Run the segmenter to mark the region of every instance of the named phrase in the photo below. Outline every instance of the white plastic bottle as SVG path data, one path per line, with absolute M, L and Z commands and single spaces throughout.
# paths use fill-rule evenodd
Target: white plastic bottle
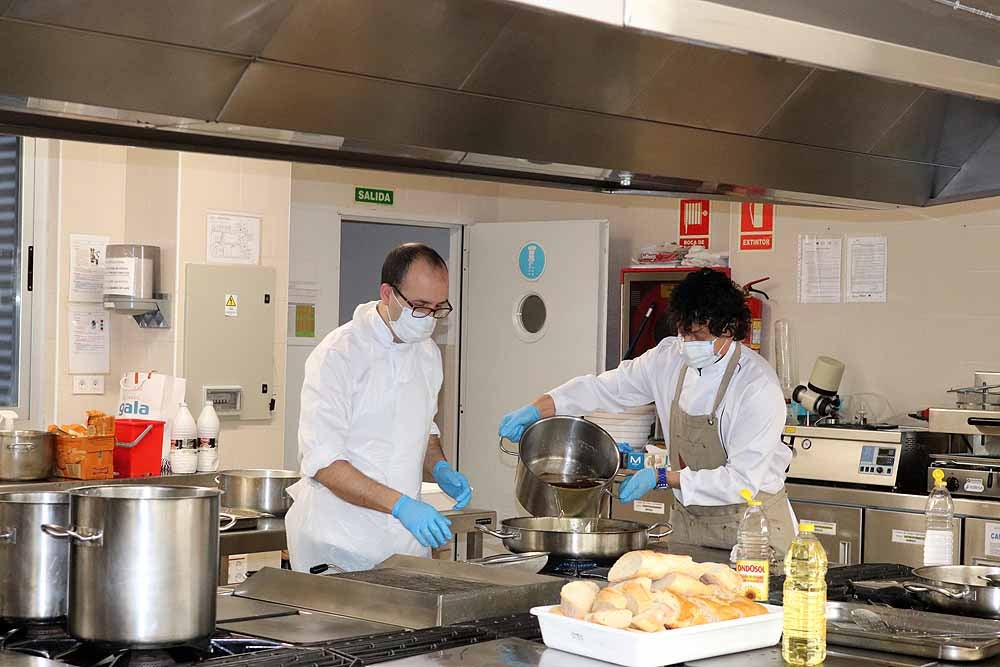
M 198 447 L 197 452 L 197 472 L 213 472 L 218 470 L 218 441 L 220 430 L 220 422 L 212 401 L 206 400 L 197 422 Z
M 185 402 L 181 402 L 174 420 L 171 439 L 170 460 L 172 473 L 184 474 L 197 472 L 197 428 L 196 423 Z
M 953 527 L 954 505 L 951 495 L 944 480 L 944 471 L 940 469 L 935 469 L 932 474 L 935 481 L 934 487 L 930 493 L 926 504 L 925 517 L 926 524 L 923 549 L 923 566 L 953 565 Z
M 742 591 L 748 598 L 765 602 L 769 599 L 769 586 L 770 552 L 768 523 L 760 502 L 754 499 L 749 489 L 742 489 L 741 494 L 747 503 L 747 508 L 739 526 L 738 539 L 735 552 L 736 570 L 743 580 Z

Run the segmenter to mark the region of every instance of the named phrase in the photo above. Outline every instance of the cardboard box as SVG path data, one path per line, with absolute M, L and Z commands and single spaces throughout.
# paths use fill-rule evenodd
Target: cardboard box
M 115 436 L 75 437 L 59 434 L 56 438 L 56 476 L 64 478 L 86 480 L 105 480 L 114 478 L 113 459 L 115 444 Z

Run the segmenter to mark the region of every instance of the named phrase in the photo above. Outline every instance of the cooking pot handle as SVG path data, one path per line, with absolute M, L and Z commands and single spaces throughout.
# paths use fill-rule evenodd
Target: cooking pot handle
M 668 523 L 655 523 L 646 529 L 647 537 L 654 540 L 662 539 L 672 534 L 673 530 L 672 526 Z M 658 532 L 652 532 L 658 528 L 662 528 L 662 531 Z
M 54 538 L 60 539 L 71 538 L 80 543 L 87 544 L 99 544 L 103 537 L 103 530 L 91 531 L 87 529 L 88 535 L 78 531 L 81 529 L 51 524 L 43 524 L 41 527 L 42 532 Z
M 238 521 L 237 517 L 231 514 L 220 511 L 219 518 L 227 520 L 227 523 L 220 525 L 219 532 L 224 532 L 230 529 L 235 526 Z
M 505 533 L 498 531 L 496 531 L 485 525 L 476 525 L 476 529 L 482 532 L 499 539 L 503 540 L 508 539 L 512 539 L 517 536 L 513 533 Z
M 970 588 L 965 585 L 964 590 L 959 592 L 953 591 L 943 587 L 936 586 L 932 584 L 924 583 L 917 584 L 909 583 L 903 583 L 902 586 L 906 591 L 914 593 L 934 592 L 945 596 L 951 599 L 960 600 L 967 598 L 971 592 Z
M 0 543 L 16 544 L 16 528 L 12 527 L 7 527 L 0 529 Z
M 505 447 L 504 443 L 504 439 L 502 436 L 499 441 L 498 448 L 499 446 L 500 451 L 508 455 L 518 457 L 519 455 L 519 451 L 512 450 Z
M 15 443 L 8 444 L 7 447 L 10 450 L 31 450 L 35 448 L 35 446 L 33 443 L 29 443 L 13 442 Z

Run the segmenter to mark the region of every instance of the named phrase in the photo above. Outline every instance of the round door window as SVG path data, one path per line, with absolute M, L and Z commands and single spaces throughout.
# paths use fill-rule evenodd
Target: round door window
M 516 329 L 519 337 L 526 342 L 534 342 L 543 336 L 546 328 L 547 318 L 547 307 L 542 297 L 536 293 L 529 293 L 522 297 L 516 306 L 514 317 Z

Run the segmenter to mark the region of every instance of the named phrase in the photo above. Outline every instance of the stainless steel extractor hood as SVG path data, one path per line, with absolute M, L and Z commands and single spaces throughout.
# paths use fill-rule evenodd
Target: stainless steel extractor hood
M 0 131 L 525 182 L 586 189 L 849 207 L 917 206 L 1000 194 L 1000 20 L 1000 0 L 955 3 L 945 0 L 332 0 L 0 0 Z

